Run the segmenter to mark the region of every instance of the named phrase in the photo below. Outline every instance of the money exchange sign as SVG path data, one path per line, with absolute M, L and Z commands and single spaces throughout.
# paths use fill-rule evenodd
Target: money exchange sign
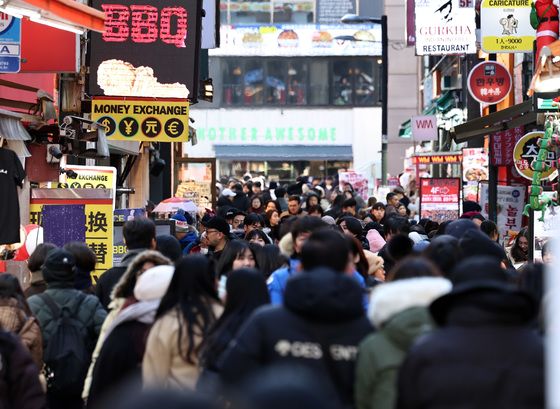
M 176 142 L 188 142 L 188 131 L 189 105 L 188 101 L 181 99 L 168 99 L 161 101 L 146 99 L 104 98 L 94 98 L 92 104 L 92 119 L 106 126 L 106 135 L 108 140 L 141 141 Z

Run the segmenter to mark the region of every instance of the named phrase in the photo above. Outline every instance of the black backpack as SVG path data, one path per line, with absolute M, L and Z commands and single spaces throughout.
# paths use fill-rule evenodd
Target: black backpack
M 47 381 L 48 392 L 54 394 L 62 394 L 66 396 L 77 396 L 81 395 L 91 358 L 91 350 L 89 346 L 88 331 L 84 324 L 77 319 L 77 314 L 82 303 L 86 299 L 86 295 L 80 292 L 77 300 L 72 309 L 60 308 L 48 294 L 44 293 L 39 295 L 47 306 L 51 310 L 55 327 L 55 331 L 48 341 L 43 358 L 45 365 L 45 374 Z

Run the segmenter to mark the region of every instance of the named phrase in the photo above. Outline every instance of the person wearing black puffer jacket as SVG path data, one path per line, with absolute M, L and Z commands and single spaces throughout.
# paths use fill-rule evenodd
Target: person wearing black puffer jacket
M 516 289 L 509 282 L 509 276 L 500 266 L 499 259 L 480 256 L 462 261 L 452 273 L 453 291 L 435 300 L 430 306 L 431 316 L 440 328 L 423 337 L 413 346 L 399 372 L 397 409 L 444 408 L 508 408 L 539 409 L 544 407 L 544 353 L 542 337 L 533 329 L 532 324 L 538 312 L 538 306 L 530 295 Z
M 362 289 L 352 276 L 344 272 L 349 260 L 349 247 L 343 236 L 331 230 L 329 241 L 337 240 L 339 252 L 332 252 L 333 243 L 320 241 L 321 235 L 313 235 L 303 247 L 301 256 L 304 271 L 288 280 L 282 306 L 263 307 L 255 312 L 231 344 L 220 365 L 222 379 L 226 385 L 235 385 L 264 368 L 274 364 L 288 365 L 292 368 L 302 367 L 311 372 L 317 381 L 323 385 L 322 391 L 329 401 L 338 403 L 341 408 L 353 408 L 355 367 L 359 342 L 374 330 L 364 314 Z

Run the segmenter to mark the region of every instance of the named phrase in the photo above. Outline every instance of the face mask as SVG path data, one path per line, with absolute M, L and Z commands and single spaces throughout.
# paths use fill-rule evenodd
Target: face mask
M 200 250 L 200 254 L 205 255 L 208 253 L 208 248 L 201 248 Z

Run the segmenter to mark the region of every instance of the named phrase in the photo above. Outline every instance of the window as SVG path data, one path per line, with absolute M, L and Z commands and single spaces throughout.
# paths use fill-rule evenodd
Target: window
M 312 23 L 314 20 L 315 0 L 268 0 L 254 1 L 232 0 L 220 0 L 221 20 L 222 24 L 261 24 L 282 23 L 305 24 Z
M 221 87 L 222 91 L 221 106 L 228 106 L 381 106 L 380 93 L 381 68 L 376 57 L 334 57 L 312 58 L 307 57 L 281 58 L 251 57 L 242 58 L 220 57 L 211 57 L 210 66 L 221 67 Z M 218 90 L 220 86 L 219 81 L 215 81 Z

